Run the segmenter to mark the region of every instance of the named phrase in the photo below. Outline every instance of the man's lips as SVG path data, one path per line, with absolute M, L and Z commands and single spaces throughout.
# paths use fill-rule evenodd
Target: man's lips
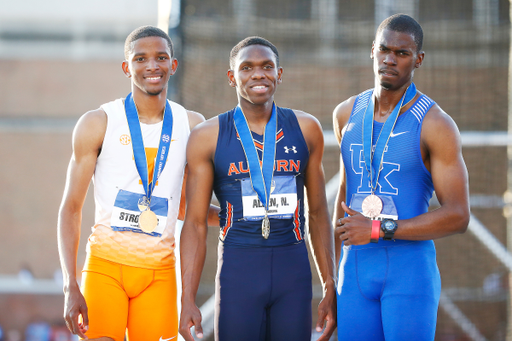
M 380 74 L 388 76 L 397 76 L 398 74 L 398 72 L 392 69 L 384 68 L 382 69 L 380 69 L 379 72 Z
M 145 79 L 151 82 L 157 82 L 161 80 L 163 76 L 161 75 L 157 75 L 153 76 L 146 76 Z
M 255 85 L 250 87 L 253 91 L 258 92 L 265 92 L 267 90 L 268 86 L 264 85 Z

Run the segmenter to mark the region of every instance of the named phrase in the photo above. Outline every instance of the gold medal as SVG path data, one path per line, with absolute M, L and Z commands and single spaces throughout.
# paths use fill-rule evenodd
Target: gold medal
M 139 216 L 139 226 L 142 231 L 146 233 L 150 233 L 154 231 L 158 225 L 158 219 L 155 213 L 148 208 L 148 209 L 142 212 Z
M 382 211 L 383 205 L 382 201 L 377 195 L 371 194 L 364 199 L 362 203 L 362 214 L 367 217 L 371 219 L 373 219 L 377 217 Z
M 265 213 L 265 216 L 263 220 L 262 221 L 262 236 L 266 239 L 268 239 L 270 232 L 270 223 L 267 215 Z

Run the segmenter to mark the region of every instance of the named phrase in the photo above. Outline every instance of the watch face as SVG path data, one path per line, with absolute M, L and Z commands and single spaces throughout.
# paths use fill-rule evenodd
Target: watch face
M 391 231 L 394 230 L 395 226 L 395 223 L 393 221 L 389 220 L 388 220 L 386 221 L 385 221 L 383 225 L 384 227 L 387 231 Z

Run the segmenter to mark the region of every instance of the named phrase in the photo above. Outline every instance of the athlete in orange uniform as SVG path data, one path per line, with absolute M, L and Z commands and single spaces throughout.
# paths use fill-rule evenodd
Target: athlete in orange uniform
M 73 154 L 69 165 L 65 191 L 59 213 L 58 232 L 59 250 L 64 276 L 64 288 L 65 298 L 64 317 L 69 330 L 81 338 L 122 341 L 126 335 L 130 341 L 147 340 L 171 340 L 177 337 L 178 329 L 176 280 L 174 248 L 174 227 L 178 217 L 183 219 L 183 201 L 181 197 L 186 162 L 185 150 L 191 128 L 204 120 L 203 116 L 166 99 L 168 79 L 176 70 L 178 63 L 174 57 L 172 41 L 166 33 L 152 26 L 144 26 L 133 31 L 125 41 L 125 60 L 122 64 L 122 69 L 131 82 L 132 93 L 125 99 L 115 100 L 83 115 L 78 122 L 73 133 Z M 80 233 L 82 208 L 91 179 L 93 178 L 96 209 L 95 222 L 87 246 L 87 256 L 80 289 L 76 279 L 76 259 Z M 213 209 L 208 217 L 212 225 L 219 225 Z

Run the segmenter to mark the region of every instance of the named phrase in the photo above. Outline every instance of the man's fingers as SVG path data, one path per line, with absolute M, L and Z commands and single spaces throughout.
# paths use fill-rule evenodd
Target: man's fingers
M 79 322 L 80 314 L 78 313 L 76 314 L 72 314 L 69 316 L 65 318 L 66 324 L 71 333 L 76 335 L 83 339 L 87 339 L 87 337 L 85 334 L 88 328 L 84 328 L 83 324 Z
M 358 213 L 357 211 L 353 210 L 346 205 L 345 202 L 342 202 L 341 204 L 344 211 L 351 216 L 352 216 Z
M 319 311 L 319 316 L 316 325 L 316 330 L 317 332 L 321 332 L 323 328 L 325 316 L 325 313 L 320 313 Z
M 89 325 L 88 314 L 88 310 L 86 305 L 85 304 L 81 304 L 78 308 L 78 313 L 73 319 L 74 334 L 78 335 L 80 338 L 84 339 L 88 339 L 86 335 L 84 334 L 87 332 Z
M 69 331 L 73 334 L 74 334 L 73 327 L 71 323 L 67 321 L 69 320 L 66 317 L 65 319 L 65 323 Z
M 191 332 L 191 328 L 193 325 L 191 322 L 188 326 L 184 327 L 180 327 L 179 330 L 180 333 L 186 341 L 194 341 L 194 339 Z
M 81 339 L 88 339 L 88 337 L 84 334 L 87 332 L 88 326 L 86 328 L 81 322 L 80 325 L 79 323 L 75 329 L 75 330 L 74 334 L 78 335 Z
M 197 338 L 203 338 L 203 332 L 201 324 L 201 317 L 200 312 L 198 316 L 183 317 L 185 316 L 182 313 L 182 318 L 180 322 L 179 332 L 183 337 L 187 341 L 194 341 L 194 338 L 192 334 L 192 328 L 196 329 L 195 330 L 195 334 Z
M 330 338 L 336 326 L 334 319 L 332 319 L 326 318 L 327 322 L 324 330 L 322 334 L 317 341 L 328 341 Z M 319 331 L 317 328 L 317 331 L 321 332 L 321 328 Z
M 88 310 L 87 306 L 80 306 L 80 312 L 82 319 L 82 330 L 83 328 L 86 332 L 88 329 L 89 325 L 88 314 Z
M 195 333 L 198 338 L 203 338 L 203 331 L 201 323 L 201 321 L 195 321 L 194 324 L 195 329 Z
M 186 331 L 184 335 L 183 333 L 182 335 L 186 341 L 194 341 L 194 338 L 193 337 L 190 329 L 187 329 L 187 333 Z

